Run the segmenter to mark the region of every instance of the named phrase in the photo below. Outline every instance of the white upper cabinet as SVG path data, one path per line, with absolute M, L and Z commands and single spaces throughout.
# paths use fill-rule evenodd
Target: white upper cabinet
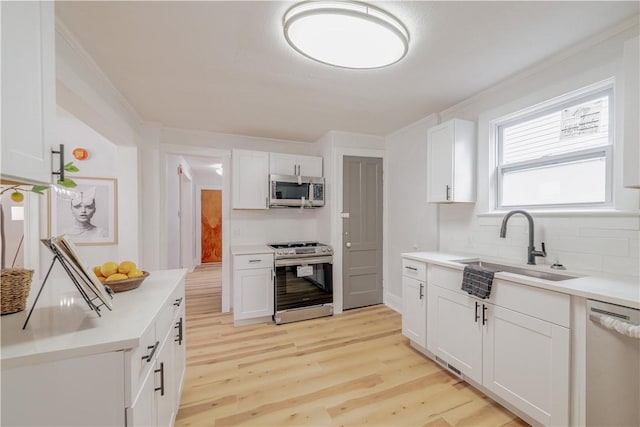
M 291 175 L 313 177 L 323 177 L 323 157 L 298 155 L 278 153 L 270 153 L 270 173 L 280 175 Z
M 269 169 L 269 152 L 241 150 L 232 150 L 232 209 L 268 209 Z
M 55 119 L 55 87 L 54 2 L 4 2 L 0 3 L 2 42 L 1 46 L 2 76 L 2 179 L 22 182 L 46 184 L 51 183 L 51 138 L 54 133 Z
M 639 80 L 640 72 L 640 37 L 636 37 L 627 41 L 624 46 L 624 144 L 623 142 L 624 173 L 623 182 L 625 187 L 640 188 L 640 124 L 638 120 L 640 116 L 640 84 Z
M 428 155 L 427 161 L 428 187 L 427 201 L 433 203 L 476 202 L 475 166 L 476 150 L 475 123 L 459 119 L 453 119 L 429 129 L 427 133 Z

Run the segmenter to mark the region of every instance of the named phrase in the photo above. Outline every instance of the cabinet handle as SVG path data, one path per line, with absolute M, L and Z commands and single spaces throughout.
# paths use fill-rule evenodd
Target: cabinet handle
M 247 262 L 251 263 L 257 263 L 263 261 L 260 259 L 252 259 Z
M 266 208 L 269 208 L 269 199 L 267 196 L 265 199 L 265 204 Z
M 174 306 L 179 307 L 181 304 L 183 300 L 183 297 L 176 299 L 174 303 L 173 304 Z
M 484 325 L 486 324 L 488 320 L 486 316 L 486 312 L 488 308 L 487 306 L 483 304 L 482 307 L 482 325 Z
M 51 172 L 52 175 L 58 175 L 58 180 L 60 181 L 64 181 L 65 179 L 65 172 L 64 167 L 65 163 L 64 158 L 64 144 L 60 144 L 58 150 L 53 150 L 55 149 L 51 148 L 51 153 L 54 154 L 59 154 L 59 169 L 60 170 Z
M 424 296 L 423 291 L 424 284 L 420 283 L 419 297 L 421 301 L 422 300 Z
M 153 346 L 148 346 L 147 349 L 152 351 L 148 355 L 144 356 L 142 356 L 141 360 L 147 360 L 147 363 L 151 361 L 153 358 L 153 356 L 159 345 L 159 341 L 156 341 L 155 345 Z
M 162 361 L 160 364 L 160 369 L 157 369 L 153 371 L 156 373 L 160 372 L 160 387 L 158 387 L 154 388 L 155 391 L 159 391 L 161 392 L 161 396 L 164 396 L 164 364 Z
M 181 317 L 177 323 L 176 322 L 175 328 L 178 329 L 178 333 L 176 339 L 173 341 L 178 342 L 179 345 L 182 345 L 183 337 L 183 318 Z
M 418 269 L 414 267 L 405 266 L 405 270 L 406 269 L 414 271 L 418 272 L 417 271 Z
M 475 305 L 475 322 L 477 323 L 480 317 L 478 312 L 479 304 L 476 300 Z
M 450 200 L 451 197 L 450 194 L 451 187 L 448 185 L 446 185 L 446 199 L 447 201 Z

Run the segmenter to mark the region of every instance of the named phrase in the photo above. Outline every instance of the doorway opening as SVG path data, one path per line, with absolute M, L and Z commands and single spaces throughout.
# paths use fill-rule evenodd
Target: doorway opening
M 223 311 L 222 296 L 222 277 L 223 265 L 226 261 L 223 248 L 223 159 L 215 157 L 171 154 L 167 156 L 167 168 L 169 179 L 167 206 L 169 223 L 168 239 L 168 268 L 184 268 L 197 277 L 186 291 L 194 296 L 212 312 L 219 312 Z

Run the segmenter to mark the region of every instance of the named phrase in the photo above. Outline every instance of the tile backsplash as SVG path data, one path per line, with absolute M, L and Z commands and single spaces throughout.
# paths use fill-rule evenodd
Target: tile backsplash
M 534 240 L 536 249 L 540 249 L 542 240 L 546 244 L 547 257 L 535 259 L 538 264 L 562 263 L 569 269 L 595 274 L 616 274 L 640 277 L 640 217 L 636 214 L 623 215 L 591 214 L 587 216 L 553 216 L 533 213 L 534 223 Z M 527 262 L 528 228 L 526 219 L 520 215 L 512 216 L 508 222 L 506 239 L 500 238 L 499 234 L 503 216 L 499 215 L 476 215 L 472 206 L 451 205 L 440 207 L 440 250 L 444 252 L 460 253 L 504 258 L 517 262 Z

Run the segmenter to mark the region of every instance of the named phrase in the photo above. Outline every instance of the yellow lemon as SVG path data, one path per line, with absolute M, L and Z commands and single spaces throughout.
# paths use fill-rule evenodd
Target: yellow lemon
M 134 270 L 133 270 L 128 273 L 128 277 L 130 278 L 139 277 L 143 275 L 143 272 L 140 270 L 136 269 Z
M 106 261 L 100 268 L 100 270 L 102 274 L 102 276 L 107 277 L 107 278 L 113 274 L 118 272 L 118 265 L 116 262 L 110 261 Z
M 94 274 L 99 278 L 101 277 L 105 278 L 104 277 L 101 271 L 101 266 L 94 266 L 93 269 Z
M 105 282 L 106 280 L 106 278 L 102 276 L 98 276 L 98 280 L 101 282 Z
M 114 273 L 106 278 L 105 281 L 106 282 L 110 282 L 119 280 L 123 280 L 128 278 L 127 275 L 120 273 Z
M 118 272 L 124 274 L 128 274 L 128 273 L 137 269 L 136 263 L 135 263 L 131 261 L 124 261 L 119 264 L 118 268 Z
M 24 200 L 24 196 L 21 192 L 15 191 L 13 192 L 12 192 L 11 196 L 10 196 L 13 201 L 19 203 L 23 201 Z

